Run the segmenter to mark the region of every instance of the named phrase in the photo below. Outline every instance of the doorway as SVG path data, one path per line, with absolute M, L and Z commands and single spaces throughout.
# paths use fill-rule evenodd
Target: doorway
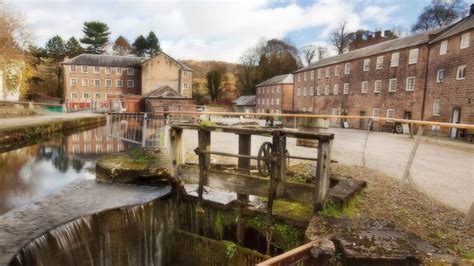
M 459 108 L 453 108 L 452 117 L 451 122 L 459 124 L 460 122 L 461 109 Z M 458 129 L 456 128 L 452 128 L 450 133 L 450 137 L 452 138 L 456 138 L 458 134 Z
M 363 118 L 360 118 L 360 122 L 359 127 L 361 129 L 365 129 L 365 120 L 367 119 Z M 362 117 L 366 115 L 366 112 L 364 111 L 360 111 L 360 116 Z

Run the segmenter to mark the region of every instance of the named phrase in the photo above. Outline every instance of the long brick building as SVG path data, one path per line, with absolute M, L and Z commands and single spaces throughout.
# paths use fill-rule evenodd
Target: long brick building
M 136 102 L 145 100 L 153 104 L 161 105 L 163 101 L 167 102 L 176 101 L 182 102 L 192 102 L 192 81 L 193 73 L 191 69 L 163 52 L 149 59 L 133 56 L 99 55 L 83 54 L 67 60 L 63 62 L 64 93 L 65 103 L 68 109 L 78 109 L 104 107 L 109 107 L 111 99 L 137 98 Z M 158 95 L 157 92 L 166 92 L 166 95 Z M 152 93 L 154 97 L 149 97 Z
M 286 74 L 273 77 L 261 83 L 256 86 L 256 95 L 255 99 L 256 103 L 256 111 L 259 113 L 264 113 L 268 112 L 273 113 L 281 113 L 284 111 L 292 111 L 293 107 L 293 74 Z
M 466 71 L 473 66 L 474 55 L 471 40 L 474 25 L 474 17 L 472 7 L 470 15 L 462 20 L 450 26 L 393 40 L 389 40 L 343 54 L 321 60 L 294 72 L 294 111 L 336 115 L 340 114 L 373 117 L 400 118 L 449 122 L 474 123 L 473 88 L 473 77 Z M 359 128 L 366 128 L 366 119 L 348 121 L 350 127 Z M 394 127 L 383 123 L 375 123 L 373 126 L 380 129 L 385 126 Z M 441 80 L 436 78 L 441 74 Z

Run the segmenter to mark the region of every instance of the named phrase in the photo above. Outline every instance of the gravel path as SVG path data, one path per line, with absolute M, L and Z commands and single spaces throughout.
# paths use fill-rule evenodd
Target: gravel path
M 413 164 L 411 172 L 416 187 L 431 197 L 446 205 L 466 213 L 474 200 L 474 145 L 443 140 L 438 143 L 432 139 L 424 139 L 420 145 Z M 366 162 L 368 168 L 376 169 L 387 175 L 397 179 L 401 177 L 414 141 L 406 135 L 399 135 L 381 132 L 371 132 L 367 141 Z M 361 166 L 363 149 L 366 131 L 351 129 L 331 128 L 330 132 L 335 132 L 335 139 L 333 145 L 332 159 L 344 164 Z M 238 139 L 237 135 L 216 132 L 211 134 L 212 150 L 237 153 L 238 147 Z M 184 142 L 188 155 L 187 159 L 195 159 L 193 149 L 197 147 L 197 131 L 184 131 Z M 302 156 L 316 156 L 316 151 L 310 148 L 298 147 L 295 139 L 288 139 L 287 144 L 289 152 L 293 155 Z M 271 141 L 270 138 L 255 136 L 252 139 L 252 154 L 256 155 L 260 144 L 264 141 Z

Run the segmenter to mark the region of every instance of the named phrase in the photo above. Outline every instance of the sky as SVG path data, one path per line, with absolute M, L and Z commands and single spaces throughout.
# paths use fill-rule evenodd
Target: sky
M 125 37 L 132 43 L 139 34 L 147 35 L 149 31 L 154 31 L 160 40 L 161 48 L 176 59 L 217 60 L 236 62 L 246 50 L 256 45 L 259 41 L 275 38 L 288 40 L 297 47 L 309 44 L 327 44 L 328 33 L 345 19 L 349 30 L 366 29 L 371 31 L 398 28 L 408 30 L 424 7 L 429 4 L 430 0 L 284 0 L 277 1 L 261 0 L 170 0 L 166 1 L 136 0 L 73 0 L 6 0 L 10 7 L 20 12 L 33 35 L 33 42 L 39 46 L 43 46 L 49 38 L 58 35 L 65 39 L 73 36 L 79 39 L 83 36 L 82 29 L 84 21 L 97 20 L 107 23 L 111 32 L 110 40 L 114 41 L 120 35 Z

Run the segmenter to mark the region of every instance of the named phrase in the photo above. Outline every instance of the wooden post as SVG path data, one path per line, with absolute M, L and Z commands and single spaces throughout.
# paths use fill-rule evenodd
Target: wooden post
M 199 182 L 198 193 L 199 199 L 202 199 L 203 189 L 204 185 L 207 181 L 208 172 L 210 165 L 210 154 L 209 154 L 211 142 L 211 134 L 209 130 L 203 129 L 198 129 L 198 137 L 199 145 L 198 147 L 199 151 L 198 155 L 199 159 L 199 169 L 200 167 L 199 175 L 200 173 Z
M 474 201 L 471 205 L 469 212 L 467 214 L 465 222 L 466 225 L 474 225 Z
M 147 113 L 144 113 L 143 116 L 142 133 L 142 148 L 145 148 L 146 144 L 146 140 L 147 136 L 146 137 L 147 131 Z
M 172 168 L 173 173 L 172 174 L 176 179 L 177 177 L 177 169 L 178 165 L 183 164 L 185 162 L 183 146 L 182 135 L 183 131 L 182 129 L 172 128 L 170 131 L 171 152 Z
M 236 237 L 238 245 L 243 245 L 245 236 L 245 231 L 244 229 L 245 225 L 243 221 L 242 214 L 243 208 L 245 208 L 248 203 L 249 199 L 249 194 L 244 194 L 238 193 L 237 195 L 239 204 L 238 208 L 237 221 Z M 238 153 L 241 155 L 251 155 L 251 135 L 243 134 L 239 134 L 239 144 Z M 245 174 L 250 174 L 250 159 L 246 158 L 238 158 L 238 170 Z
M 421 141 L 424 129 L 423 125 L 420 125 L 418 130 L 417 135 L 415 139 L 415 142 L 412 148 L 406 167 L 405 167 L 403 175 L 400 182 L 400 186 L 403 186 L 406 182 L 407 179 L 410 178 L 410 170 L 417 151 L 419 145 Z
M 329 170 L 331 158 L 330 159 L 331 147 L 331 141 L 319 141 L 318 148 L 318 159 L 316 168 L 316 172 L 315 176 L 316 180 L 314 188 L 313 200 L 314 208 L 313 206 L 315 212 L 321 210 L 324 206 L 327 195 L 330 185 L 329 174 Z

